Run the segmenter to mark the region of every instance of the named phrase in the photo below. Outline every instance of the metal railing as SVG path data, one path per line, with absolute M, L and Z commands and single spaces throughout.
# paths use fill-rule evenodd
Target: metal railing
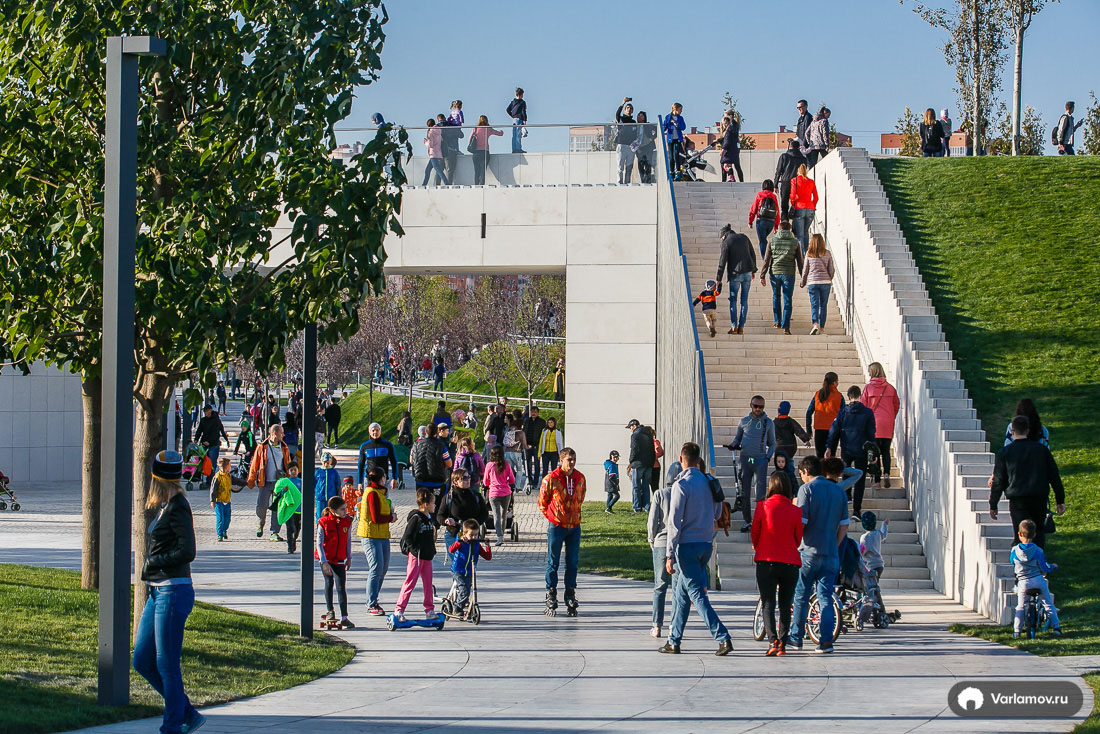
M 413 397 L 437 400 L 460 402 L 465 405 L 494 405 L 501 399 L 506 399 L 510 404 L 525 405 L 529 402 L 526 397 L 510 396 L 503 395 L 499 397 L 492 395 L 441 390 L 440 391 L 415 386 L 411 388 Z M 386 394 L 408 396 L 410 389 L 408 385 L 395 385 L 387 383 L 371 382 L 375 391 Z M 550 399 L 538 398 L 532 398 L 531 403 L 538 408 L 548 407 L 555 410 L 564 410 L 565 402 Z
M 709 469 L 713 468 L 715 460 L 704 360 L 691 306 L 691 294 L 687 263 L 681 242 L 675 194 L 666 149 L 662 135 L 662 144 L 658 146 L 659 177 L 658 181 L 657 306 L 657 429 L 668 455 L 675 455 L 683 442 L 694 441 L 703 449 Z

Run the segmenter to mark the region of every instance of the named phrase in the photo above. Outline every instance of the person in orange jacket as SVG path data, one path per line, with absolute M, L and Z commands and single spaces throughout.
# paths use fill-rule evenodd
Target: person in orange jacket
M 566 589 L 564 599 L 570 616 L 576 616 L 578 603 L 575 596 L 581 535 L 581 510 L 586 491 L 585 475 L 575 469 L 577 453 L 567 446 L 559 451 L 559 467 L 543 478 L 538 497 L 539 509 L 548 521 L 548 547 L 545 576 L 546 590 L 546 616 L 555 616 L 558 604 L 557 597 L 558 572 L 563 544 L 566 557 L 565 580 Z

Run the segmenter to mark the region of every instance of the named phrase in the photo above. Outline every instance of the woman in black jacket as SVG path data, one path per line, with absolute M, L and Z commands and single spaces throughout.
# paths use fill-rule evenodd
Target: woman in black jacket
M 180 482 L 183 464 L 182 456 L 176 451 L 161 451 L 153 461 L 151 486 L 145 509 L 158 511 L 156 517 L 148 529 L 145 560 L 140 579 L 148 585 L 148 598 L 136 631 L 132 666 L 164 699 L 165 709 L 161 731 L 176 732 L 184 728 L 190 732 L 202 725 L 206 720 L 191 704 L 184 690 L 180 665 L 185 623 L 194 605 L 195 598 L 189 564 L 195 559 L 196 549 L 192 513 Z
M 923 157 L 944 157 L 944 133 L 943 128 L 937 120 L 933 109 L 929 108 L 925 111 L 923 120 L 919 126 L 919 130 Z
M 720 162 L 722 169 L 722 181 L 734 180 L 744 182 L 744 175 L 741 168 L 739 157 L 740 135 L 740 122 L 736 112 L 733 116 L 727 114 L 722 121 L 721 155 Z M 736 179 L 731 175 L 736 172 Z
M 438 525 L 443 527 L 447 562 L 449 568 L 450 558 L 450 548 L 457 539 L 465 520 L 470 519 L 476 520 L 482 526 L 486 524 L 489 513 L 488 504 L 482 495 L 471 487 L 471 477 L 464 468 L 458 467 L 452 472 L 450 490 L 438 504 L 435 518 Z

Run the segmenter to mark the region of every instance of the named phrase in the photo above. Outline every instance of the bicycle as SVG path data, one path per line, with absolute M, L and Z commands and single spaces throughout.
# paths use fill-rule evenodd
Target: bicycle
M 817 645 L 821 638 L 820 631 L 821 611 L 816 592 L 810 598 L 807 619 L 807 635 Z M 758 598 L 753 620 L 753 640 L 762 641 L 766 635 L 763 612 L 763 600 Z M 835 641 L 844 628 L 842 621 L 842 608 L 837 594 L 834 594 L 833 604 L 834 618 L 834 627 L 831 639 Z
M 1037 588 L 1026 589 L 1023 624 L 1023 630 L 1029 639 L 1033 639 L 1040 632 L 1050 628 L 1052 621 L 1051 611 L 1041 597 L 1042 590 Z

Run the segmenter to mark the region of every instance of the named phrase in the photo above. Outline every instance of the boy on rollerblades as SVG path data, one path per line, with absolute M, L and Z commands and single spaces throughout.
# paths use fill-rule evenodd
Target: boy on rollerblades
M 582 504 L 586 493 L 585 476 L 575 469 L 576 455 L 573 449 L 566 447 L 559 451 L 559 466 L 543 479 L 538 498 L 539 509 L 549 522 L 547 534 L 547 556 L 545 577 L 546 587 L 546 616 L 556 616 L 558 572 L 563 545 L 566 556 L 565 583 L 565 600 L 568 616 L 577 616 L 578 603 L 575 595 L 581 533 L 580 525 Z

